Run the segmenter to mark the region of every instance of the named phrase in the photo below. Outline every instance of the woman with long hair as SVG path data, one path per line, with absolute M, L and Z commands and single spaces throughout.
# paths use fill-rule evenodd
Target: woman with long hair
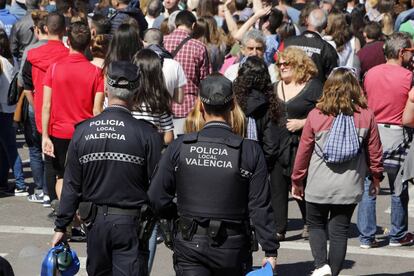
M 225 35 L 218 29 L 217 24 L 215 20 L 212 16 L 205 16 L 197 19 L 196 25 L 193 32 L 193 37 L 199 40 L 205 44 L 207 48 L 209 60 L 212 65 L 212 72 L 218 72 L 223 64 L 225 56 L 226 48 L 226 42 Z
M 119 27 L 110 40 L 108 48 L 103 65 L 102 70 L 103 74 L 104 74 L 109 64 L 114 61 L 126 61 L 133 62 L 133 58 L 136 53 L 143 48 L 143 43 L 140 37 L 138 29 L 136 25 L 126 23 L 122 23 Z M 106 96 L 103 105 L 105 109 L 108 105 L 108 99 Z
M 279 54 L 277 65 L 281 80 L 275 86 L 275 94 L 283 104 L 283 109 L 284 117 L 280 141 L 280 152 L 274 169 L 271 174 L 272 186 L 272 203 L 275 211 L 277 238 L 284 241 L 287 229 L 288 209 L 288 201 L 289 187 L 291 184 L 291 173 L 302 130 L 308 114 L 315 106 L 322 93 L 322 83 L 316 78 L 317 74 L 317 68 L 313 61 L 306 54 L 303 50 L 292 47 L 287 47 L 284 51 Z M 306 214 L 305 205 L 302 201 L 298 201 L 298 203 L 304 223 L 304 228 L 301 236 L 306 239 L 308 235 L 306 223 Z
M 139 31 L 135 25 L 124 23 L 120 25 L 110 41 L 109 45 L 109 49 L 106 55 L 104 64 L 103 69 L 104 71 L 109 64 L 114 61 L 128 61 L 132 62 L 134 56 L 137 52 L 143 48 L 143 43 L 140 37 Z
M 132 110 L 133 118 L 145 120 L 153 124 L 164 137 L 164 143 L 167 145 L 172 142 L 174 138 L 173 129 L 174 128 L 173 123 L 171 107 L 172 98 L 167 89 L 165 83 L 162 68 L 162 63 L 160 57 L 153 51 L 149 49 L 142 49 L 134 56 L 133 61 L 139 68 L 140 82 L 136 96 L 134 98 L 134 104 Z M 158 231 L 158 226 L 156 226 L 153 231 L 149 244 L 149 249 L 150 253 L 148 265 L 149 273 L 151 270 L 156 250 L 156 239 Z
M 367 108 L 367 104 L 358 81 L 353 70 L 339 67 L 333 71 L 325 83 L 322 96 L 315 108 L 309 114 L 304 127 L 296 157 L 292 175 L 292 195 L 297 199 L 306 201 L 307 222 L 309 227 L 309 241 L 316 268 L 312 275 L 339 275 L 346 254 L 348 233 L 352 215 L 357 204 L 361 200 L 364 189 L 364 181 L 367 174 L 372 179 L 371 194 L 378 194 L 383 171 L 382 160 L 382 148 L 377 126 L 373 112 Z M 327 229 L 330 242 L 328 256 L 327 249 Z M 305 188 L 302 182 L 307 178 Z
M 146 120 L 155 125 L 161 133 L 163 133 L 165 145 L 173 141 L 173 126 L 171 106 L 171 96 L 166 87 L 163 74 L 161 61 L 158 55 L 153 51 L 149 49 L 141 49 L 134 57 L 134 63 L 139 67 L 140 81 L 138 92 L 134 99 L 134 104 L 132 113 L 135 118 Z
M 273 92 L 273 88 L 268 70 L 268 68 L 262 58 L 252 56 L 243 61 L 238 72 L 238 76 L 233 83 L 233 89 L 237 103 L 239 104 L 244 113 L 247 118 L 246 135 L 247 139 L 257 140 L 263 150 L 269 171 L 272 171 L 276 159 L 278 154 L 279 144 L 279 129 L 278 124 L 280 123 L 281 111 L 280 102 L 277 97 Z
M 4 29 L 0 29 L 0 123 L 1 127 L 0 136 L 0 165 L 1 163 L 0 171 L 1 175 L 6 178 L 6 179 L 0 179 L 1 183 L 7 183 L 7 178 L 9 168 L 12 169 L 15 179 L 15 188 L 11 191 L 9 191 L 9 187 L 0 187 L 0 192 L 10 192 L 16 195 L 24 196 L 28 195 L 24 177 L 22 163 L 17 150 L 16 139 L 16 130 L 13 124 L 13 117 L 16 105 L 8 105 L 8 89 L 13 78 L 14 68 L 12 61 L 12 56 L 10 50 L 10 44 L 6 33 Z
M 352 34 L 350 26 L 347 21 L 344 13 L 338 12 L 331 12 L 328 16 L 327 26 L 325 30 L 325 35 L 323 38 L 335 48 L 338 54 L 339 58 L 339 66 L 358 67 L 358 64 L 356 54 L 359 50 L 361 48 L 359 40 Z

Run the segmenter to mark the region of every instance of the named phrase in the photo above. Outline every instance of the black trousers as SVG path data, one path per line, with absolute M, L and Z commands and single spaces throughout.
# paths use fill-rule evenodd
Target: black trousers
M 285 234 L 287 230 L 288 222 L 288 204 L 289 194 L 291 187 L 291 177 L 282 174 L 282 169 L 277 162 L 270 174 L 271 188 L 271 202 L 273 209 L 275 218 L 276 228 L 276 232 L 281 234 Z M 304 200 L 296 200 L 300 210 L 305 225 L 306 223 L 306 205 Z
M 212 245 L 212 241 L 207 235 L 194 235 L 192 241 L 187 241 L 183 240 L 179 232 L 174 241 L 174 253 L 173 257 L 174 263 L 174 268 L 177 276 L 226 276 L 230 275 L 235 276 L 244 276 L 247 272 L 251 270 L 252 264 L 252 256 L 250 250 L 250 244 L 248 239 L 245 235 L 229 236 L 225 242 L 219 246 Z
M 137 231 L 138 217 L 125 215 L 108 215 L 98 214 L 93 224 L 90 228 L 87 235 L 87 263 L 86 267 L 88 275 L 101 276 L 110 276 L 108 275 L 119 276 L 131 275 L 138 276 L 148 276 L 148 258 L 149 254 L 148 250 L 142 250 L 139 243 Z
M 54 147 L 54 152 L 55 158 L 45 155 L 45 159 L 44 164 L 45 168 L 45 172 L 46 178 L 45 176 L 46 184 L 48 189 L 49 195 L 51 201 L 57 199 L 56 190 L 56 179 L 63 179 L 65 169 L 66 157 L 69 145 L 71 140 L 69 139 L 62 139 L 51 137 Z
M 333 276 L 339 275 L 346 255 L 349 228 L 351 220 L 356 204 L 343 205 L 325 204 L 321 204 L 306 202 L 307 214 L 307 221 L 309 228 L 309 240 L 311 249 L 315 262 L 315 267 L 319 268 L 326 264 L 329 264 L 331 268 Z M 330 241 L 329 250 L 329 255 L 327 258 L 327 229 Z

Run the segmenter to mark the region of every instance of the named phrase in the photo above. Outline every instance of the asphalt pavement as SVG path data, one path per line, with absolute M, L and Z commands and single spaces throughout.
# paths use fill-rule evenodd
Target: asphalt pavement
M 51 212 L 51 208 L 44 208 L 40 203 L 29 203 L 25 197 L 10 197 L 0 197 L 0 255 L 6 258 L 11 264 L 16 275 L 40 275 L 41 262 L 50 247 L 50 243 L 53 233 L 53 222 L 47 218 L 47 214 Z M 353 216 L 348 247 L 348 251 L 341 275 L 387 275 L 414 276 L 414 246 L 392 248 L 388 246 L 387 230 L 390 226 L 390 219 L 389 210 L 390 200 L 389 191 L 386 182 L 377 201 L 377 237 L 380 241 L 380 248 L 364 249 L 359 248 L 358 233 L 356 226 L 356 211 Z M 289 228 L 286 241 L 282 242 L 278 260 L 277 275 L 283 276 L 288 275 L 309 275 L 313 268 L 312 257 L 308 242 L 300 238 L 302 227 L 299 210 L 295 202 L 291 200 L 289 204 Z M 163 245 L 159 243 L 151 276 L 152 275 L 168 276 L 175 275 L 172 264 L 172 252 Z M 85 268 L 86 262 L 86 243 L 71 243 L 72 248 L 76 249 L 81 261 L 81 272 L 77 275 L 87 275 Z M 260 251 L 254 254 L 254 265 L 259 266 L 264 255 Z M 29 165 L 25 164 L 24 169 L 28 185 L 32 183 Z M 20 148 L 19 151 L 23 160 L 28 158 L 27 149 Z M 410 217 L 409 230 L 414 231 L 413 217 Z M 411 216 L 414 216 L 414 206 L 412 206 Z M 19 140 L 21 146 L 23 141 Z

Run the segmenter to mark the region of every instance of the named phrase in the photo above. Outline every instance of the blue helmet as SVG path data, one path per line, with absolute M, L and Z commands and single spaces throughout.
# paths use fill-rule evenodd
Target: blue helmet
M 57 272 L 58 272 L 63 276 L 74 276 L 79 270 L 80 266 L 80 262 L 78 257 L 75 251 L 70 248 L 68 244 L 60 244 L 50 249 L 44 259 L 42 263 L 41 276 L 53 276 L 58 275 Z
M 257 270 L 251 272 L 246 275 L 247 276 L 272 276 L 273 274 L 273 272 L 271 264 L 268 262 L 266 262 L 265 266 Z

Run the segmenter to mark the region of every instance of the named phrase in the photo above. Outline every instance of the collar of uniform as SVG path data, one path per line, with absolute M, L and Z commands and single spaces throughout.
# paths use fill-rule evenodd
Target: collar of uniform
M 211 121 L 213 122 L 209 122 L 204 126 L 204 130 L 205 128 L 216 127 L 220 127 L 225 128 L 231 131 L 232 129 L 230 125 L 225 122 L 217 121 Z
M 119 111 L 117 110 L 121 111 L 126 112 L 132 115 L 131 111 L 126 107 L 121 105 L 110 105 L 112 106 L 108 106 L 105 110 L 106 111 L 116 111 L 114 110 Z

